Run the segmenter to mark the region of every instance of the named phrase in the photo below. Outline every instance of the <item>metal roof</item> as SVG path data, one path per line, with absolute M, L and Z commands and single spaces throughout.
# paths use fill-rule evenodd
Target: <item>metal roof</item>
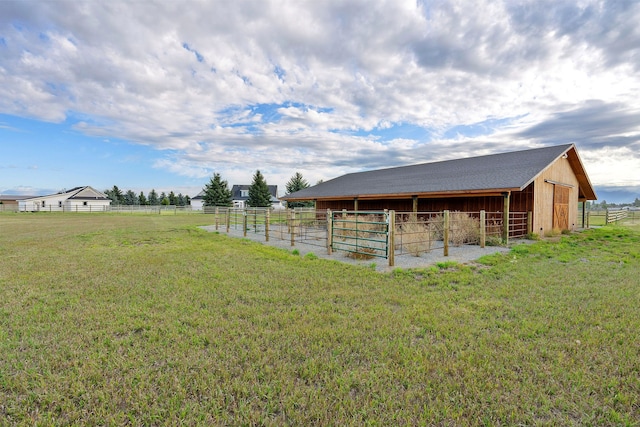
M 595 196 L 573 144 L 568 144 L 542 148 L 436 162 L 347 174 L 336 178 L 282 197 L 285 200 L 300 200 L 402 196 L 435 194 L 476 193 L 491 191 L 509 191 L 522 190 L 534 180 L 537 176 L 557 159 L 572 149 L 582 171 L 575 171 L 577 176 L 584 176 L 588 188 L 584 190 L 581 181 L 581 193 L 585 193 L 590 200 L 594 200 Z M 593 199 L 588 197 L 593 194 Z

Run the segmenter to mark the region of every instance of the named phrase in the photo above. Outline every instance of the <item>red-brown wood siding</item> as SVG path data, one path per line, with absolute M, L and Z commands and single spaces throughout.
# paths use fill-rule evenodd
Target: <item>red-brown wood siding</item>
M 424 198 L 418 198 L 418 212 L 427 212 L 441 211 L 447 209 L 452 211 L 475 212 L 482 210 L 490 212 L 502 212 L 504 205 L 503 196 L 478 196 L 474 197 Z M 390 209 L 399 212 L 409 212 L 413 210 L 413 202 L 412 198 L 401 199 L 358 200 L 358 210 L 365 211 Z M 533 183 L 521 191 L 510 192 L 510 212 L 528 212 L 533 210 Z M 347 210 L 354 210 L 354 199 L 348 200 L 317 200 L 316 209 Z

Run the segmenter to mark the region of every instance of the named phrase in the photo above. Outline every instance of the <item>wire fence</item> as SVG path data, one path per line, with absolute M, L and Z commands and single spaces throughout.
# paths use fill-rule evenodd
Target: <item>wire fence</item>
M 215 229 L 223 232 L 238 231 L 244 235 L 255 234 L 263 236 L 266 241 L 273 240 L 289 241 L 292 246 L 301 243 L 323 247 L 330 253 L 334 251 L 345 252 L 355 257 L 380 257 L 389 259 L 392 264 L 394 255 L 410 254 L 416 256 L 441 248 L 447 256 L 449 246 L 476 245 L 498 245 L 504 243 L 504 222 L 502 212 L 405 212 L 383 211 L 366 212 L 360 211 L 320 211 L 310 208 L 299 208 L 291 210 L 275 210 L 264 208 L 237 208 L 215 207 L 204 211 L 212 215 Z M 521 237 L 526 235 L 530 225 L 530 215 L 525 212 L 512 212 L 509 216 L 509 237 Z

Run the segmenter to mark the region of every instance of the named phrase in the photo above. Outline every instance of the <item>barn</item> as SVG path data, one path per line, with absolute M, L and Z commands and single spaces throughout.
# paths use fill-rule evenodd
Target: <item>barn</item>
M 500 212 L 508 219 L 512 213 L 526 213 L 528 220 L 528 232 L 544 234 L 560 230 L 572 230 L 584 224 L 584 214 L 579 215 L 579 203 L 597 198 L 574 143 L 534 149 L 361 172 L 348 174 L 284 196 L 285 201 L 315 201 L 317 209 L 368 211 L 388 209 L 398 212 L 435 212 L 445 210 L 467 212 Z

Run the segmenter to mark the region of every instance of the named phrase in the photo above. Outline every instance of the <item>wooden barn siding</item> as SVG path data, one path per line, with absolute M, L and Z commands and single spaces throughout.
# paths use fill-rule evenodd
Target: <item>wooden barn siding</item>
M 503 212 L 503 198 L 499 196 L 482 196 L 480 197 L 458 197 L 429 199 L 425 198 L 418 198 L 418 212 L 435 212 L 445 210 L 468 212 L 478 212 L 483 209 L 489 212 Z M 409 212 L 413 210 L 413 199 L 402 199 L 358 200 L 358 211 L 374 211 L 387 209 L 399 212 Z M 533 197 L 534 193 L 533 183 L 520 192 L 511 192 L 510 212 L 528 212 L 533 210 Z M 316 207 L 319 211 L 328 209 L 335 210 L 354 210 L 354 199 L 348 200 L 317 200 Z
M 559 158 L 537 177 L 534 182 L 534 210 L 536 213 L 533 219 L 533 232 L 542 235 L 552 231 L 553 227 L 553 215 L 554 185 L 544 181 L 547 180 L 567 184 L 572 186 L 569 190 L 569 228 L 572 229 L 578 226 L 577 218 L 579 185 L 578 181 L 569 163 L 568 159 Z

